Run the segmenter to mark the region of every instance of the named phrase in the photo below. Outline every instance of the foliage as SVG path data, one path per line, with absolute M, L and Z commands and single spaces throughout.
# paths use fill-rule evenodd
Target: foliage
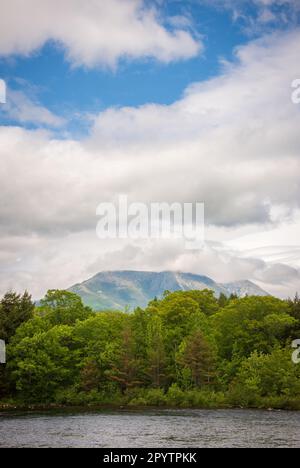
M 4 296 L 0 302 L 0 339 L 5 341 L 8 344 L 16 332 L 19 326 L 33 317 L 34 305 L 29 294 L 26 291 L 22 296 L 12 291 L 8 291 Z M 0 367 L 0 397 L 6 394 L 9 390 L 9 378 L 6 367 L 3 363 Z
M 300 367 L 296 365 L 292 362 L 290 349 L 275 348 L 271 354 L 261 354 L 256 351 L 252 353 L 250 357 L 244 360 L 238 372 L 234 385 L 235 392 L 238 392 L 243 401 L 249 402 L 258 397 L 296 397 L 300 395 Z
M 22 296 L 14 292 L 10 291 L 11 292 L 6 293 L 0 302 L 0 339 L 4 340 L 8 343 L 20 325 L 30 319 L 33 315 L 34 305 L 29 294 L 26 291 Z
M 290 310 L 287 303 L 273 297 L 253 297 L 255 296 L 231 301 L 229 305 L 219 311 L 213 318 L 216 339 L 218 343 L 219 353 L 221 357 L 231 361 L 236 356 L 241 358 L 250 356 L 253 351 L 268 353 L 277 345 L 281 343 L 288 328 L 295 324 L 295 320 L 290 314 Z
M 6 294 L 0 303 L 0 331 L 9 343 L 7 349 L 8 364 L 2 372 L 2 397 L 25 403 L 50 403 L 76 405 L 96 405 L 113 404 L 126 405 L 217 407 L 236 406 L 277 407 L 300 408 L 300 367 L 291 361 L 291 342 L 299 328 L 299 299 L 284 301 L 271 297 L 215 298 L 212 291 L 206 291 L 166 292 L 162 299 L 155 298 L 144 310 L 137 307 L 134 313 L 107 311 L 95 313 L 85 306 L 79 297 L 67 291 L 50 291 L 35 309 L 28 294 L 20 296 L 12 292 Z
M 78 320 L 85 320 L 91 316 L 92 312 L 90 308 L 83 305 L 81 298 L 75 294 L 69 291 L 50 290 L 42 301 L 41 299 L 41 305 L 38 310 L 38 313 L 42 316 L 46 316 L 52 325 L 61 324 L 70 325 L 74 324 Z

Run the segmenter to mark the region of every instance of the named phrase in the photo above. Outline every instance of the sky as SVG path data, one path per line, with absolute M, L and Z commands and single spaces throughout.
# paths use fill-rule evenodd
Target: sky
M 0 104 L 0 295 L 10 288 L 21 292 L 26 288 L 38 299 L 49 289 L 65 288 L 88 278 L 100 271 L 125 269 L 186 271 L 209 276 L 220 282 L 252 280 L 270 293 L 282 297 L 293 296 L 300 288 L 300 131 L 300 103 L 292 97 L 300 75 L 300 0 L 82 0 L 2 0 L 0 19 L 0 79 L 5 81 L 7 89 L 6 104 Z M 198 250 L 188 250 L 181 240 L 98 239 L 96 232 L 98 203 L 116 202 L 121 194 L 133 202 L 205 202 L 205 247 Z

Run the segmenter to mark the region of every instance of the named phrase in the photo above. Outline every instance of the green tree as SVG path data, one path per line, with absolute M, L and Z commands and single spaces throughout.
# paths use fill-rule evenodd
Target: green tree
M 4 340 L 8 344 L 22 323 L 26 322 L 33 316 L 34 306 L 30 295 L 26 291 L 22 296 L 14 292 L 11 291 L 6 293 L 0 302 L 0 339 Z M 9 380 L 9 376 L 5 364 L 0 364 L 0 397 L 5 395 L 9 390 L 8 384 Z
M 81 321 L 85 320 L 94 314 L 89 307 L 84 306 L 80 297 L 74 293 L 62 290 L 49 290 L 44 299 L 41 300 L 38 312 L 41 315 L 46 317 L 53 325 L 57 325 L 61 324 L 70 325 L 74 324 L 77 320 Z
M 215 330 L 215 335 L 219 350 L 219 355 L 227 360 L 231 360 L 235 357 L 243 358 L 249 356 L 255 350 L 266 353 L 271 352 L 273 348 L 281 343 L 285 334 L 289 327 L 295 323 L 295 319 L 290 316 L 288 304 L 284 301 L 271 297 L 258 297 L 254 296 L 232 301 L 212 318 L 212 324 Z
M 115 391 L 116 386 L 112 385 L 112 381 L 108 378 L 107 374 L 111 368 L 111 364 L 114 360 L 122 343 L 122 335 L 125 324 L 128 317 L 126 314 L 118 312 L 100 312 L 86 320 L 77 322 L 74 327 L 73 335 L 78 351 L 80 363 L 81 387 L 85 392 L 93 389 L 110 393 Z
M 33 316 L 34 306 L 30 295 L 26 291 L 22 296 L 14 292 L 10 291 L 11 292 L 6 293 L 0 302 L 0 339 L 4 339 L 8 344 L 10 340 L 14 335 L 18 327 L 23 323 L 29 320 Z
M 212 384 L 214 380 L 216 371 L 215 368 L 215 358 L 213 349 L 211 345 L 200 330 L 197 330 L 189 336 L 184 343 L 183 350 L 179 359 L 179 360 L 184 367 L 190 370 L 193 383 L 196 387 L 200 387 Z
M 139 377 L 139 367 L 140 367 L 138 359 L 134 352 L 134 346 L 133 335 L 130 323 L 126 323 L 122 333 L 120 345 L 115 350 L 115 354 L 112 359 L 110 368 L 107 373 L 108 378 L 117 383 L 123 395 L 127 390 L 139 385 L 142 383 Z
M 180 297 L 185 300 L 189 298 L 196 302 L 197 302 L 199 308 L 201 312 L 203 312 L 206 316 L 210 316 L 215 314 L 219 309 L 219 305 L 218 301 L 215 296 L 214 291 L 207 289 L 201 290 L 180 291 L 173 293 L 171 297 Z
M 299 397 L 300 391 L 300 366 L 294 364 L 291 359 L 291 348 L 284 349 L 277 347 L 269 354 L 264 354 L 254 351 L 249 358 L 243 361 L 236 378 L 233 383 L 232 391 L 238 394 L 238 398 L 247 404 L 252 402 L 256 402 L 257 398 L 274 397 Z
M 288 301 L 287 301 L 290 308 L 290 314 L 298 321 L 300 321 L 300 299 L 298 293 L 295 296 L 294 300 L 289 299 Z
M 153 315 L 149 320 L 147 326 L 146 334 L 147 350 L 147 365 L 146 363 L 147 375 L 149 376 L 151 385 L 158 388 L 163 385 L 164 385 L 166 377 L 165 371 L 166 361 L 166 356 L 164 342 L 163 327 L 161 318 L 157 315 Z
M 289 299 L 287 302 L 289 306 L 289 311 L 291 316 L 295 319 L 295 323 L 290 327 L 290 329 L 287 334 L 287 338 L 289 337 L 292 339 L 296 339 L 300 337 L 300 299 L 298 294 L 296 294 L 294 299 L 293 300 Z
M 74 344 L 72 334 L 72 328 L 65 325 L 58 325 L 45 332 L 36 334 L 32 337 L 26 337 L 19 341 L 17 335 L 13 338 L 8 348 L 8 368 L 10 372 L 10 377 L 18 393 L 25 401 L 40 402 L 46 402 L 55 401 L 55 395 L 58 390 L 62 388 L 67 388 L 73 384 L 78 373 L 78 362 L 76 362 L 76 353 L 74 353 Z
M 99 368 L 98 362 L 91 358 L 87 358 L 84 363 L 82 369 L 81 367 L 80 376 L 81 388 L 86 392 L 93 390 L 100 390 L 101 378 L 101 372 Z
M 220 308 L 222 308 L 226 306 L 228 304 L 229 300 L 225 294 L 223 293 L 221 293 L 218 300 L 218 305 L 219 303 Z
M 231 293 L 229 299 L 231 301 L 238 300 L 239 298 L 237 294 L 235 293 Z
M 134 402 L 138 404 L 165 404 L 214 406 L 218 401 L 224 404 L 229 397 L 232 404 L 254 406 L 275 405 L 282 407 L 292 399 L 299 403 L 300 367 L 292 363 L 290 343 L 298 325 L 299 297 L 292 301 L 284 301 L 271 297 L 249 297 L 229 300 L 223 308 L 210 290 L 167 292 L 163 298 L 151 301 L 145 310 L 138 308 L 133 314 L 111 311 L 94 313 L 83 305 L 81 299 L 74 294 L 66 291 L 50 291 L 32 316 L 33 306 L 29 294 L 22 297 L 10 292 L 0 303 L 0 316 L 2 329 L 9 342 L 7 349 L 8 361 L 6 379 L 9 383 L 9 395 L 25 402 L 47 403 L 58 402 L 77 404 L 88 402 Z M 8 319 L 9 315 L 13 320 L 12 324 Z

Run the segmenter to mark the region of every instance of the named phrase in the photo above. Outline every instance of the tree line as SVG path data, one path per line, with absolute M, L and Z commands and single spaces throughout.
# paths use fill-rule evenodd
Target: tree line
M 12 292 L 6 293 L 0 302 L 0 339 L 5 339 L 7 346 L 7 364 L 0 366 L 0 403 L 27 404 L 101 405 L 107 404 L 191 406 L 202 407 L 267 407 L 300 409 L 300 366 L 292 362 L 292 340 L 300 338 L 300 301 L 297 295 L 294 300 L 282 300 L 272 297 L 215 297 L 211 290 L 165 293 L 162 299 L 153 299 L 145 309 L 138 308 L 131 313 L 118 311 L 105 311 L 95 312 L 85 306 L 76 294 L 65 291 L 53 290 L 36 306 L 27 292 L 22 295 Z

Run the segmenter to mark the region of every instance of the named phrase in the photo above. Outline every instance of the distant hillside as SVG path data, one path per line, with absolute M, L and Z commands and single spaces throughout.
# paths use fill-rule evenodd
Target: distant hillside
M 175 272 L 168 271 L 160 272 L 128 271 L 108 271 L 98 273 L 93 277 L 79 284 L 72 286 L 69 290 L 79 295 L 85 304 L 91 306 L 94 310 L 109 309 L 124 309 L 126 306 L 132 309 L 138 306 L 145 307 L 149 301 L 156 297 L 160 298 L 165 290 L 174 291 L 181 290 L 185 291 L 190 290 L 212 289 L 218 297 L 222 292 L 227 296 L 234 293 L 241 297 L 248 295 L 266 296 L 270 295 L 251 281 L 241 281 L 223 284 L 217 283 L 208 277 L 189 273 Z

